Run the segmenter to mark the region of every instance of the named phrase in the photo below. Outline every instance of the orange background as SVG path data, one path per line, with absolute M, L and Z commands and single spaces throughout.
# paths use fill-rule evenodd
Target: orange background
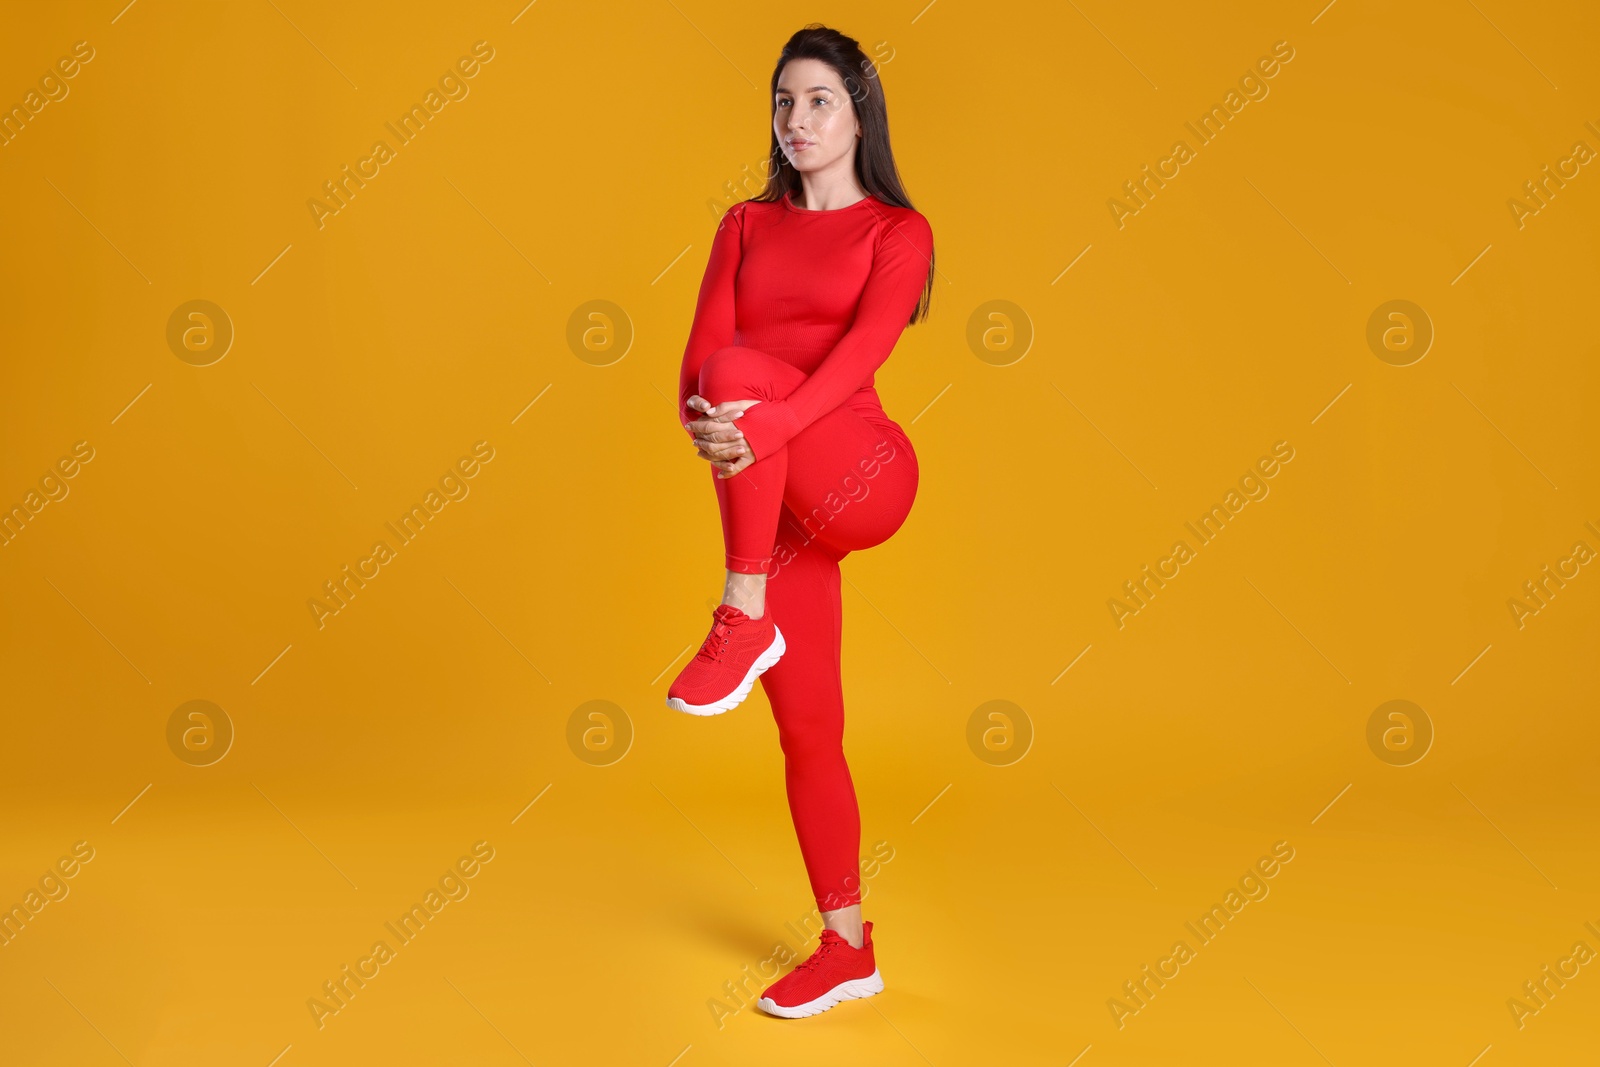
M 0 42 L 0 102 L 19 102 L 81 40 L 94 54 L 0 153 L 5 215 L 1 503 L 21 505 L 80 440 L 94 452 L 0 551 L 6 750 L 0 905 L 63 886 L 0 951 L 1 1061 L 17 1064 L 679 1063 L 1548 1065 L 1592 1058 L 1600 978 L 1592 961 L 1519 1027 L 1507 1003 L 1583 943 L 1600 951 L 1594 703 L 1600 577 L 1589 562 L 1520 626 L 1507 602 L 1583 543 L 1600 551 L 1594 334 L 1600 182 L 1590 161 L 1521 226 L 1507 203 L 1581 142 L 1600 151 L 1599 16 L 1591 5 L 1427 4 L 1186 5 L 818 5 L 801 12 L 728 4 L 96 2 L 10 7 Z M 764 694 L 709 720 L 668 712 L 664 689 L 703 634 L 723 581 L 715 496 L 672 420 L 676 373 L 718 210 L 752 193 L 768 140 L 770 66 L 787 35 L 814 19 L 851 33 L 882 66 L 899 166 L 938 243 L 931 321 L 908 330 L 877 383 L 920 456 L 920 498 L 895 538 L 845 561 L 847 748 L 863 812 L 863 857 L 885 994 L 797 1022 L 741 1008 L 723 986 L 754 974 L 813 909 L 784 797 L 781 752 Z M 494 51 L 453 99 L 320 228 L 307 205 L 480 40 Z M 308 605 L 481 442 L 491 452 L 424 529 L 321 627 Z M 307 1004 L 442 879 L 459 896 L 320 1028 Z M 1186 530 L 1281 440 L 1294 454 L 1205 546 Z M 1294 52 L 1210 144 L 1187 130 L 1282 40 Z M 1211 944 L 1187 931 L 1281 841 L 1292 853 Z M 173 313 L 195 299 L 214 303 L 234 331 L 225 355 L 168 344 Z M 1182 538 L 1195 555 L 1120 629 L 1107 603 Z M 1194 155 L 1119 228 L 1107 203 L 1183 138 Z M 1120 1027 L 1110 1002 L 1182 939 L 1195 955 Z M 1418 308 L 1390 340 L 1369 346 L 1369 320 L 1393 299 Z M 190 700 L 214 704 L 209 737 L 168 727 Z M 45 875 L 81 841 L 93 855 L 57 883 Z M 479 842 L 493 855 L 468 878 L 446 875 Z M 1420 360 L 1400 343 L 1426 319 L 1434 338 Z

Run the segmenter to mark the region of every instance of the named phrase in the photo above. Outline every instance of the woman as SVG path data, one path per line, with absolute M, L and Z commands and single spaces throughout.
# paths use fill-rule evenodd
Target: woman
M 772 706 L 786 760 L 787 796 L 806 870 L 825 926 L 815 954 L 765 990 L 758 1006 L 786 1018 L 813 1015 L 843 1000 L 873 995 L 884 987 L 873 958 L 872 923 L 861 920 L 858 866 L 860 815 L 842 746 L 840 559 L 889 539 L 910 513 L 918 481 L 918 462 L 904 431 L 884 413 L 873 380 L 905 327 L 926 318 L 933 271 L 932 229 L 904 194 L 891 153 L 884 95 L 875 69 L 854 39 L 813 24 L 788 39 L 772 74 L 772 172 L 761 196 L 731 206 L 716 231 L 680 371 L 679 416 L 701 458 L 710 461 L 721 515 L 727 574 L 724 595 L 701 649 L 669 688 L 668 706 L 701 716 L 722 713 L 742 702 L 759 676 Z

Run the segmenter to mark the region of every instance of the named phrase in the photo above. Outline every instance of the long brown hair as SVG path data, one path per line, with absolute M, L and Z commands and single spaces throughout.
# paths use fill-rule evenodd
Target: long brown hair
M 886 101 L 876 65 L 867 57 L 855 39 L 819 23 L 811 23 L 793 34 L 784 45 L 772 71 L 769 96 L 774 122 L 769 123 L 770 144 L 766 186 L 752 201 L 773 202 L 792 192 L 798 199 L 803 189 L 800 176 L 783 153 L 775 125 L 778 82 L 784 66 L 795 59 L 815 59 L 829 66 L 839 77 L 851 99 L 861 126 L 861 136 L 855 151 L 854 170 L 858 183 L 871 195 L 883 203 L 915 210 L 900 181 L 890 142 Z M 927 319 L 934 275 L 933 257 L 930 253 L 928 277 L 908 325 Z

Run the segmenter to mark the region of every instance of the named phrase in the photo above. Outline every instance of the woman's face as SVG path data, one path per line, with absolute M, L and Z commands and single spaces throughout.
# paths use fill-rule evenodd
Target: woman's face
M 823 62 L 813 59 L 797 59 L 786 64 L 780 74 L 775 99 L 774 128 L 782 151 L 791 165 L 801 172 L 817 172 L 846 159 L 845 167 L 852 167 L 860 127 L 851 98 L 834 70 Z

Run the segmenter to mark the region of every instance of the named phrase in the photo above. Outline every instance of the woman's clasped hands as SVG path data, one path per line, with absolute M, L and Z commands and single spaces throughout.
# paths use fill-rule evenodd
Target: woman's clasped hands
M 705 417 L 684 424 L 699 457 L 708 460 L 716 470 L 718 478 L 732 478 L 756 460 L 735 422 L 750 407 L 762 401 L 758 400 L 729 401 L 713 406 L 704 398 L 696 394 L 688 399 L 687 404 L 690 408 L 704 413 Z

